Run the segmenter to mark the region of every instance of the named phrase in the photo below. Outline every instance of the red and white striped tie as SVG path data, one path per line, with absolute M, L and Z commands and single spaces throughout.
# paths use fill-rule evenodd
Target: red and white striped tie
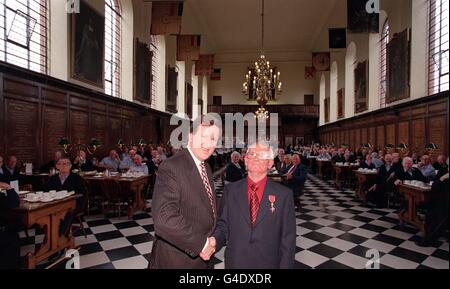
M 216 212 L 214 203 L 213 198 L 213 193 L 210 185 L 209 180 L 204 162 L 201 162 L 200 166 L 201 168 L 201 175 L 203 183 L 207 192 L 210 203 L 212 210 L 214 219 L 215 217 L 216 219 Z

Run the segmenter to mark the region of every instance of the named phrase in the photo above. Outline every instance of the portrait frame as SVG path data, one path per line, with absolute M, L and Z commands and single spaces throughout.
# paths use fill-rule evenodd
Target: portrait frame
M 153 53 L 145 42 L 141 42 L 137 37 L 134 44 L 134 55 L 133 86 L 133 98 L 138 101 L 146 103 L 151 105 L 152 101 L 152 83 L 153 79 L 152 70 L 152 61 Z
M 104 33 L 105 18 L 86 1 L 80 0 L 80 13 L 73 13 L 69 16 L 70 20 L 70 78 L 102 89 L 105 89 L 105 65 L 104 61 L 105 57 L 105 31 Z
M 361 62 L 357 63 L 354 71 L 355 83 L 354 91 L 355 95 L 354 94 L 355 100 L 355 113 L 360 113 L 366 111 L 368 108 L 368 60 Z

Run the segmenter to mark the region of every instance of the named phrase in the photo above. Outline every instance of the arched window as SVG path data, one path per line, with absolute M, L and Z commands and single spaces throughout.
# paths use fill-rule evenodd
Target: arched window
M 121 65 L 120 61 L 121 59 L 121 10 L 119 0 L 106 0 L 105 3 L 105 93 L 112 96 L 120 97 Z
M 30 70 L 42 73 L 47 73 L 48 62 L 47 47 L 48 33 L 47 29 L 48 25 L 48 4 L 46 0 L 29 0 L 25 1 L 15 0 L 0 0 L 0 61 L 4 61 Z
M 159 51 L 158 47 L 157 38 L 155 35 L 151 35 L 150 49 L 152 53 L 152 68 L 151 73 L 152 71 L 151 88 L 151 104 L 152 108 L 156 108 L 157 83 L 158 79 L 157 74 L 158 76 L 159 56 Z
M 387 18 L 383 26 L 380 42 L 380 84 L 379 91 L 380 107 L 382 108 L 386 106 L 387 79 L 387 45 L 389 42 L 390 32 L 390 28 L 389 23 Z
M 449 22 L 448 18 L 449 10 L 449 0 L 430 0 L 429 31 L 429 95 L 449 90 Z
M 357 61 L 357 48 L 355 43 L 351 42 L 348 46 L 346 54 L 345 67 L 345 80 L 346 86 L 345 84 L 346 89 L 345 98 L 344 102 L 346 107 L 345 110 L 345 117 L 350 117 L 354 115 L 355 111 L 355 69 Z
M 338 86 L 338 64 L 335 60 L 332 64 L 330 72 L 330 121 L 332 121 L 336 120 L 337 116 L 338 106 L 337 96 Z

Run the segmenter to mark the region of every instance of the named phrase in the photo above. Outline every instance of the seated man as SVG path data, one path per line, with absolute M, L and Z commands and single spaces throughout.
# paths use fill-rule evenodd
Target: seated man
M 148 175 L 148 169 L 147 165 L 142 163 L 142 156 L 136 154 L 134 158 L 134 164 L 129 168 L 129 172 L 134 172 L 141 173 L 145 175 Z
M 231 155 L 231 161 L 228 165 L 226 171 L 226 175 L 225 180 L 227 183 L 239 181 L 245 177 L 245 173 L 244 169 L 240 166 L 239 162 L 241 157 L 240 153 L 235 151 Z
M 391 154 L 392 156 L 392 166 L 393 166 L 395 171 L 400 170 L 402 167 L 402 159 L 400 158 L 400 154 L 398 153 L 393 153 Z
M 439 171 L 443 169 L 448 169 L 448 165 L 446 163 L 446 159 L 444 155 L 440 155 L 437 157 L 437 161 L 433 164 L 433 166 L 435 169 L 435 170 Z
M 83 206 L 84 205 L 85 187 L 83 179 L 77 174 L 71 172 L 72 165 L 69 159 L 65 158 L 61 158 L 56 164 L 56 168 L 59 172 L 59 174 L 54 175 L 49 178 L 48 182 L 45 187 L 46 191 L 54 190 L 59 191 L 63 190 L 67 190 L 68 192 L 73 191 L 77 194 L 84 196 L 77 199 L 77 205 L 76 212 L 79 212 L 84 209 Z
M 379 158 L 379 156 L 377 152 L 376 152 L 374 152 L 370 155 L 372 155 L 372 162 L 377 170 L 378 169 L 385 163 Z
M 331 160 L 331 155 L 324 149 L 323 148 L 320 152 L 320 153 L 317 157 L 317 159 L 324 160 Z
M 344 151 L 341 147 L 338 151 L 338 153 L 333 156 L 332 161 L 334 163 L 345 163 Z
M 56 168 L 56 164 L 61 157 L 62 157 L 62 153 L 60 151 L 56 151 L 54 155 L 54 159 L 50 161 L 46 164 L 40 167 L 40 172 L 43 173 L 49 173 L 51 169 L 52 169 Z
M 3 172 L 4 180 L 7 183 L 11 183 L 9 182 L 19 180 L 21 179 L 20 170 L 17 166 L 17 160 L 16 156 L 12 155 L 7 159 L 6 165 L 5 163 L 2 168 Z
M 278 155 L 275 157 L 274 162 L 275 166 L 278 171 L 280 171 L 280 169 L 283 163 L 284 159 L 285 152 L 284 149 L 280 148 L 279 150 L 278 148 Z
M 301 196 L 304 184 L 306 180 L 307 176 L 307 168 L 303 165 L 301 163 L 299 155 L 295 154 L 292 157 L 292 165 L 285 175 L 286 177 L 286 186 L 293 190 L 294 196 L 295 205 L 299 206 L 299 202 L 298 198 Z
M 395 179 L 394 184 L 398 186 L 400 184 L 405 180 L 415 180 L 424 182 L 428 182 L 428 179 L 417 169 L 413 167 L 413 162 L 412 158 L 408 157 L 405 157 L 402 162 L 402 168 L 396 171 L 396 172 L 393 178 Z
M 387 198 L 386 194 L 391 191 L 392 191 L 394 187 L 394 183 L 395 169 L 392 162 L 392 157 L 389 153 L 384 156 L 385 163 L 380 167 L 376 182 L 376 184 L 369 189 L 367 197 L 368 201 L 376 204 L 378 208 L 385 207 L 387 202 Z
M 278 170 L 280 174 L 286 174 L 291 167 L 292 165 L 291 157 L 293 157 L 289 154 L 285 154 L 284 156 L 284 160 L 282 165 L 280 166 L 280 170 Z
M 363 162 L 361 162 L 360 167 L 363 168 L 367 169 L 371 169 L 371 170 L 376 168 L 375 165 L 372 161 L 372 156 L 371 154 L 367 154 L 366 156 L 366 160 Z
M 420 162 L 418 167 L 421 172 L 428 180 L 429 181 L 433 180 L 436 175 L 436 171 L 434 167 L 432 166 L 430 157 L 427 155 L 423 155 Z
M 0 269 L 20 269 L 20 242 L 18 234 L 14 231 L 0 224 Z M 8 210 L 16 208 L 19 206 L 20 202 L 18 194 L 6 183 L 0 182 L 0 211 Z
M 73 163 L 73 167 L 78 169 L 81 171 L 92 171 L 95 169 L 92 160 L 88 159 L 87 160 L 86 154 L 84 151 L 80 150 L 77 154 L 77 155 Z
M 136 151 L 132 149 L 129 152 L 126 156 L 124 153 L 122 161 L 120 163 L 119 167 L 121 170 L 124 169 L 128 170 L 129 169 L 134 165 L 134 159 L 136 156 Z
M 116 172 L 118 169 L 120 164 L 120 160 L 116 150 L 111 150 L 109 156 L 102 159 L 102 160 L 98 165 L 99 167 L 104 168 L 111 171 Z

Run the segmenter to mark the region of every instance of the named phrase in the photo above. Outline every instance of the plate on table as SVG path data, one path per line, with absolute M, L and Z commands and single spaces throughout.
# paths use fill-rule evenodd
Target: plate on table
M 41 200 L 40 198 L 40 201 L 45 203 L 54 201 L 56 198 L 50 198 L 46 199 L 42 198 Z
M 100 175 L 95 175 L 94 178 L 102 178 L 104 176 Z
M 19 193 L 17 194 L 22 195 L 27 194 L 31 192 L 29 191 L 19 191 Z
M 27 198 L 23 199 L 27 202 L 34 203 L 40 202 L 40 199 L 38 198 L 34 199 L 30 199 Z

